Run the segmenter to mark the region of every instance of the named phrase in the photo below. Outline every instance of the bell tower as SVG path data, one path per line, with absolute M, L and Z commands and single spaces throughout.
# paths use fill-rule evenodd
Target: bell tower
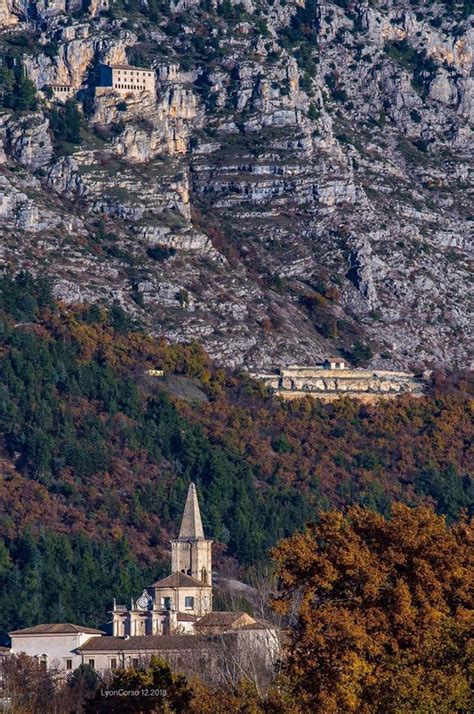
M 180 572 L 192 577 L 208 585 L 212 585 L 212 555 L 211 548 L 213 540 L 205 539 L 195 484 L 191 482 L 188 492 L 178 538 L 171 540 L 172 556 L 172 573 Z

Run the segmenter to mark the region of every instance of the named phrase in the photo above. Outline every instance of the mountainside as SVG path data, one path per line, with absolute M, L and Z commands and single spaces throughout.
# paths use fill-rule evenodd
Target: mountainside
M 215 574 L 237 577 L 254 564 L 267 560 L 270 546 L 317 518 L 320 510 L 356 503 L 387 514 L 393 501 L 431 504 L 451 521 L 473 505 L 472 454 L 472 388 L 462 375 L 448 381 L 436 374 L 428 395 L 369 405 L 345 399 L 328 405 L 308 398 L 286 404 L 268 394 L 263 386 L 233 372 L 217 369 L 198 345 L 173 345 L 150 338 L 116 304 L 108 312 L 93 306 L 72 311 L 56 308 L 48 284 L 21 273 L 15 280 L 0 279 L 0 571 L 0 635 L 13 628 L 50 621 L 70 621 L 99 626 L 114 597 L 125 603 L 169 568 L 169 537 L 175 537 L 189 480 L 197 482 L 206 535 L 214 539 L 213 558 Z M 166 373 L 163 379 L 150 378 L 146 370 L 159 363 Z
M 464 366 L 470 358 L 469 317 L 472 311 L 468 241 L 472 240 L 474 84 L 472 74 L 474 37 L 469 18 L 473 2 L 358 1 L 317 2 L 260 1 L 102 0 L 4 0 L 0 5 L 0 209 L 1 261 L 13 269 L 23 268 L 54 277 L 56 296 L 69 303 L 117 299 L 158 334 L 177 341 L 196 339 L 223 364 L 259 366 L 289 362 L 308 362 L 340 350 L 349 356 L 362 347 L 371 365 L 381 367 Z M 113 90 L 95 93 L 101 63 L 147 67 L 156 71 L 156 97 L 146 92 L 118 96 Z M 63 105 L 52 98 L 51 85 L 63 84 L 77 97 Z

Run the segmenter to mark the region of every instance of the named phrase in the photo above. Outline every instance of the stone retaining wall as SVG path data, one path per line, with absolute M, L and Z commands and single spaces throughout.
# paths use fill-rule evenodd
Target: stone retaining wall
M 308 395 L 331 401 L 342 396 L 347 396 L 360 399 L 364 401 L 373 401 L 379 398 L 388 398 L 403 394 L 411 394 L 415 396 L 421 396 L 424 392 L 424 380 L 411 373 L 405 372 L 382 370 L 340 370 L 320 369 L 312 367 L 299 367 L 297 368 L 281 369 L 274 373 L 252 373 L 253 377 L 263 382 L 278 395 L 286 399 L 293 399 Z

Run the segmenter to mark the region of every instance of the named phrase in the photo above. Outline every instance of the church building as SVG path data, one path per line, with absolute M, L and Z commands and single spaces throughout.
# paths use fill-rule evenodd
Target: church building
M 10 632 L 11 649 L 2 655 L 25 653 L 39 660 L 46 669 L 67 672 L 83 664 L 104 673 L 121 667 L 138 667 L 153 654 L 169 662 L 174 669 L 190 676 L 203 676 L 219 682 L 230 667 L 238 667 L 239 672 L 245 672 L 247 667 L 254 669 L 257 660 L 270 671 L 280 652 L 279 631 L 272 625 L 261 622 L 244 612 L 220 612 L 212 610 L 212 541 L 205 538 L 195 484 L 190 484 L 178 537 L 171 541 L 171 574 L 149 585 L 129 608 L 114 601 L 111 621 L 112 636 L 103 631 L 69 623 L 49 623 Z
M 205 538 L 195 484 L 191 483 L 188 492 L 178 538 L 171 540 L 171 574 L 145 588 L 136 601 L 132 601 L 130 609 L 123 605 L 119 605 L 114 601 L 112 612 L 113 628 L 113 635 L 117 637 L 134 636 L 167 635 L 175 633 L 194 633 L 194 624 L 212 611 L 212 540 Z

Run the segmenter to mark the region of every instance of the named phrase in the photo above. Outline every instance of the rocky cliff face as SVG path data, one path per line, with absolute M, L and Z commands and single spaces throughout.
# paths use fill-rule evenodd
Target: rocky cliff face
M 35 110 L 2 107 L 0 118 L 0 257 L 5 266 L 45 272 L 55 279 L 57 295 L 66 301 L 119 300 L 157 332 L 173 339 L 200 340 L 215 357 L 229 364 L 263 365 L 310 361 L 341 349 L 350 354 L 363 346 L 371 366 L 380 368 L 464 364 L 470 360 L 471 271 L 474 86 L 472 75 L 474 35 L 469 22 L 470 2 L 411 3 L 407 1 L 265 2 L 89 2 L 4 0 L 0 5 L 0 48 L 4 68 L 22 65 L 39 92 Z M 156 96 L 143 92 L 127 96 L 97 87 L 99 64 L 128 63 L 155 69 Z M 67 113 L 46 88 L 53 83 L 72 86 L 82 117 L 81 135 L 72 140 L 58 128 Z

